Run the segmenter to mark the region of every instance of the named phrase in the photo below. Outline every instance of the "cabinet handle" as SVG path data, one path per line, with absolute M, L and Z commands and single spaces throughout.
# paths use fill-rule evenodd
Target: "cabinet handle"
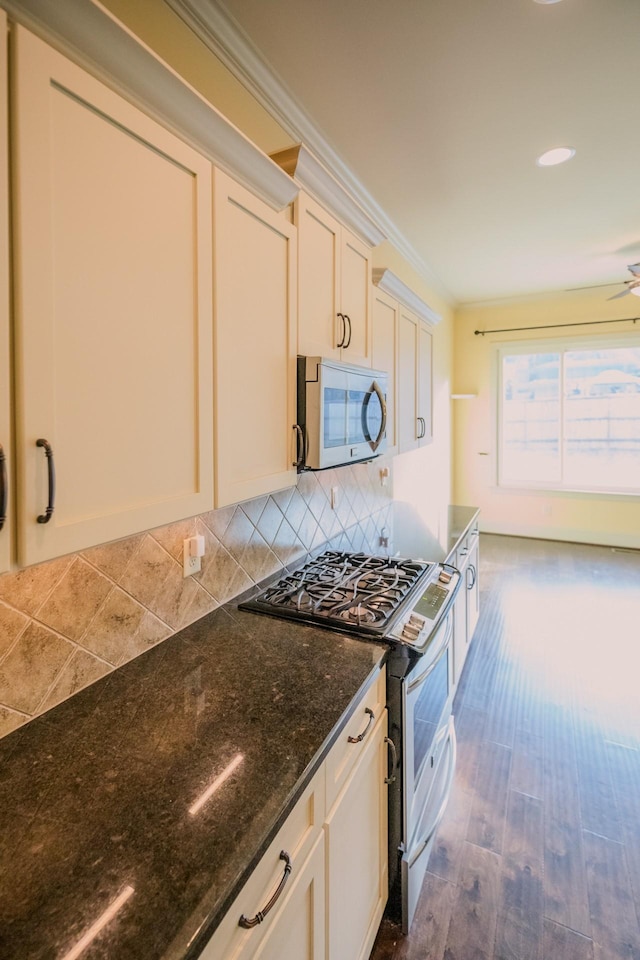
M 283 850 L 280 854 L 279 859 L 285 862 L 284 872 L 276 890 L 268 902 L 262 910 L 257 912 L 253 918 L 249 919 L 244 914 L 239 918 L 238 925 L 245 929 L 251 929 L 261 923 L 262 923 L 266 916 L 276 903 L 282 892 L 289 876 L 292 871 L 292 867 L 291 860 L 287 852 Z
M 337 315 L 342 321 L 342 337 L 340 341 L 336 343 L 336 347 L 340 348 L 345 346 L 346 332 L 346 322 L 345 315 L 339 312 L 338 311 Z
M 346 349 L 350 346 L 352 335 L 352 326 L 351 321 L 349 316 L 345 314 L 344 317 L 345 320 L 348 324 L 348 337 L 347 342 L 342 344 L 343 348 Z
M 299 424 L 294 424 L 292 429 L 296 432 L 296 459 L 292 464 L 298 468 L 303 465 L 305 453 L 305 447 L 303 431 Z
M 477 578 L 477 572 L 475 567 L 472 563 L 467 568 L 467 574 L 471 573 L 472 577 L 470 584 L 469 579 L 467 575 L 467 589 L 470 590 L 475 586 Z
M 44 448 L 47 460 L 48 476 L 48 504 L 44 514 L 37 516 L 37 522 L 43 524 L 49 522 L 54 512 L 55 496 L 55 470 L 52 447 L 46 439 L 38 439 L 35 446 Z
M 8 498 L 8 484 L 6 463 L 6 459 L 2 445 L 0 443 L 0 530 L 3 529 L 6 518 Z
M 374 713 L 369 707 L 365 708 L 365 712 L 369 717 L 367 724 L 363 732 L 356 737 L 348 736 L 348 743 L 358 743 L 362 741 L 368 731 L 371 724 L 375 719 Z
M 388 737 L 384 737 L 384 741 L 388 746 L 391 751 L 392 755 L 392 766 L 391 768 L 393 772 L 397 767 L 397 754 L 395 745 L 392 739 Z M 393 774 L 384 778 L 385 784 L 390 784 L 395 782 L 396 778 L 395 773 L 391 773 Z
M 424 417 L 417 417 L 417 421 L 421 426 L 421 430 L 417 435 L 417 439 L 423 439 L 426 433 L 426 423 Z

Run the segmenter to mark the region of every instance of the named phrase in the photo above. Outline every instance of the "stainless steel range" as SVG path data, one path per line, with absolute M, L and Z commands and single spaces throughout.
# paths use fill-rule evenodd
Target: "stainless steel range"
M 329 550 L 273 584 L 240 607 L 273 616 L 296 619 L 335 630 L 346 631 L 388 645 L 387 674 L 389 736 L 395 748 L 396 762 L 391 777 L 389 797 L 389 913 L 402 921 L 404 933 L 409 931 L 425 871 L 431 843 L 449 796 L 455 767 L 455 733 L 451 708 L 453 693 L 452 605 L 460 583 L 460 573 L 450 565 Z

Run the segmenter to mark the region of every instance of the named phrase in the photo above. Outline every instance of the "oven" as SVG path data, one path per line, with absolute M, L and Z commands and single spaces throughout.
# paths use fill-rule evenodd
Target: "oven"
M 453 604 L 462 580 L 458 571 L 450 565 L 329 551 L 286 575 L 240 607 L 273 616 L 297 619 L 386 644 L 389 648 L 387 660 L 387 704 L 389 715 L 389 738 L 395 748 L 394 768 L 389 775 L 389 914 L 401 922 L 405 933 L 410 929 L 436 828 L 443 814 L 453 782 L 456 753 L 455 729 L 451 712 L 453 693 Z
M 451 712 L 453 693 L 453 612 L 451 608 L 433 635 L 426 652 L 406 671 L 397 669 L 395 658 L 391 654 L 388 665 L 389 736 L 402 757 L 402 772 L 390 786 L 389 809 L 389 873 L 390 895 L 388 912 L 401 922 L 404 934 L 409 932 L 435 834 L 446 807 L 453 784 L 456 755 L 455 725 Z

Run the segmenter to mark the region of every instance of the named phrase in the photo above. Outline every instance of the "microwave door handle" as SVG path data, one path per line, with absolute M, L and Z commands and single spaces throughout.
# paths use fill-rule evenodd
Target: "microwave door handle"
M 376 381 L 374 381 L 369 392 L 366 396 L 363 406 L 362 414 L 364 431 L 366 437 L 373 451 L 377 450 L 380 443 L 385 436 L 387 420 L 387 412 L 386 401 L 384 393 Z M 366 418 L 368 407 L 369 399 L 372 393 L 377 394 L 381 409 L 381 423 L 379 431 L 375 440 L 371 439 L 368 429 L 366 429 Z

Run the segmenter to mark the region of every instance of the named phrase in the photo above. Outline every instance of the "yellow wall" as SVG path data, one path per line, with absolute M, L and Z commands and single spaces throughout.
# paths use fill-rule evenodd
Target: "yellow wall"
M 633 296 L 607 303 L 615 288 L 603 287 L 571 294 L 565 293 L 550 297 L 472 306 L 458 309 L 455 319 L 455 364 L 454 393 L 476 393 L 476 399 L 454 400 L 454 488 L 456 502 L 481 506 L 481 529 L 493 532 L 640 548 L 640 499 L 625 496 L 499 490 L 495 484 L 495 350 L 497 344 L 546 337 L 601 337 L 613 334 L 640 334 L 640 324 L 620 323 L 476 336 L 473 331 L 480 330 L 615 319 L 640 315 L 640 302 Z
M 292 139 L 231 73 L 221 61 L 202 43 L 185 23 L 161 0 L 103 0 L 103 6 L 109 10 L 138 37 L 199 92 L 259 147 L 266 153 L 272 153 L 292 145 Z

